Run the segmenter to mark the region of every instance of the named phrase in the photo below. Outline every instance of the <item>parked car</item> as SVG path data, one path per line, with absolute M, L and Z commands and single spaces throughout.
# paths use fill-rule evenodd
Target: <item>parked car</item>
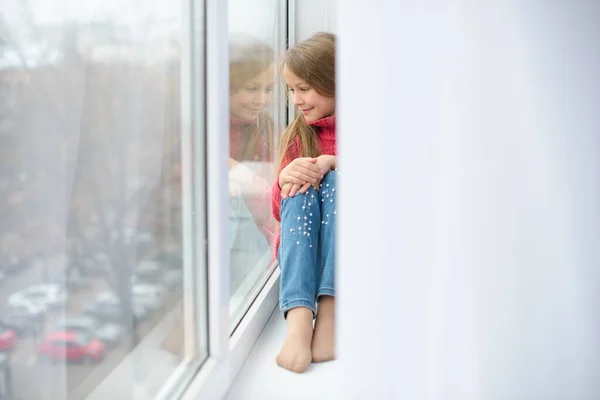
M 101 292 L 96 299 L 89 302 L 84 305 L 84 313 L 97 318 L 103 321 L 122 321 L 123 317 L 123 310 L 118 298 L 109 292 Z M 145 319 L 148 313 L 146 308 L 138 304 L 133 303 L 132 306 L 133 317 L 139 322 Z
M 155 235 L 151 232 L 143 231 L 131 232 L 131 240 L 137 244 L 138 250 L 141 254 L 145 254 L 155 247 Z
M 70 331 L 58 331 L 49 333 L 45 336 L 37 351 L 39 357 L 54 361 L 65 361 L 69 362 L 74 361 L 88 363 L 97 362 L 103 359 L 105 355 L 105 346 L 98 340 L 78 332 Z
M 92 337 L 99 340 L 106 345 L 110 347 L 116 346 L 120 341 L 123 335 L 123 329 L 120 325 L 113 323 L 102 323 L 93 317 L 82 315 L 84 316 L 73 317 L 69 317 L 65 320 L 56 324 L 54 328 L 58 331 L 63 330 L 68 330 L 80 333 L 87 336 Z
M 77 273 L 71 273 L 65 278 L 64 276 L 51 279 L 49 283 L 57 285 L 64 289 L 77 290 L 86 289 L 92 286 L 92 281 L 89 277 L 83 276 Z
M 182 270 L 183 260 L 182 253 L 173 251 L 161 250 L 155 255 L 154 260 L 162 265 L 168 269 L 177 269 Z
M 166 270 L 163 274 L 162 283 L 163 281 L 164 285 L 176 292 L 181 292 L 183 288 L 183 270 L 178 270 L 172 269 L 170 270 Z
M 160 283 L 138 282 L 132 285 L 132 290 L 138 291 L 145 291 L 154 294 L 159 297 L 164 297 L 168 290 L 164 284 Z
M 0 313 L 0 326 L 13 330 L 19 335 L 30 333 L 42 333 L 45 318 L 44 311 L 42 307 L 28 300 L 25 300 L 19 304 L 7 305 Z
M 134 304 L 138 304 L 148 309 L 152 310 L 156 310 L 160 308 L 164 305 L 164 291 L 160 289 L 160 287 L 156 285 L 146 284 L 136 284 L 132 286 L 132 300 Z
M 96 257 L 83 257 L 78 262 L 78 268 L 87 276 L 96 276 L 100 275 L 105 272 L 101 262 L 100 263 Z
M 117 303 L 117 305 L 109 303 L 96 300 L 87 302 L 84 306 L 83 313 L 96 318 L 103 321 L 121 321 L 123 317 L 123 312 L 121 308 Z
M 133 312 L 135 316 L 139 320 L 145 319 L 150 309 L 148 306 L 144 305 L 142 301 L 134 295 L 132 290 L 132 302 Z M 121 302 L 119 298 L 115 293 L 108 291 L 104 291 L 97 294 L 96 299 L 98 301 L 106 302 L 112 304 L 119 305 L 120 307 Z
M 131 279 L 132 284 L 138 284 L 142 283 L 162 286 L 165 292 L 167 288 L 176 291 L 181 291 L 183 287 L 183 271 L 180 264 L 177 266 L 169 268 L 169 265 L 161 262 L 143 261 L 137 265 L 133 272 Z
M 168 283 L 165 279 L 166 275 L 174 271 L 166 270 L 158 270 L 152 273 L 139 273 L 135 271 L 134 272 L 131 277 L 131 284 L 134 285 L 141 284 L 154 286 L 165 294 L 168 288 Z
M 133 275 L 138 279 L 142 281 L 154 283 L 159 283 L 162 276 L 163 271 L 160 264 L 155 261 L 150 261 L 146 260 L 138 263 L 133 270 Z
M 4 328 L 0 328 L 0 351 L 7 351 L 12 349 L 16 345 L 17 341 L 17 336 L 13 330 Z
M 9 296 L 8 301 L 9 304 L 14 305 L 22 303 L 24 300 L 28 300 L 38 304 L 46 309 L 52 307 L 64 305 L 66 298 L 66 291 L 58 285 L 51 283 L 46 283 L 44 284 L 38 284 L 32 285 L 24 289 Z

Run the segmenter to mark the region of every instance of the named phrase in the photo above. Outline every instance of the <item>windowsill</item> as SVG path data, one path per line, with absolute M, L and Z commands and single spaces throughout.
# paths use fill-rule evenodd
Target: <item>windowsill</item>
M 213 355 L 208 358 L 183 395 L 181 400 L 210 399 L 223 399 L 228 389 L 236 382 L 236 377 L 252 351 L 253 347 L 263 331 L 270 317 L 277 306 L 279 291 L 279 268 L 274 268 L 267 281 L 235 330 L 229 341 L 229 352 L 225 355 Z
M 246 313 L 249 306 L 258 296 L 263 289 L 267 281 L 270 277 L 277 265 L 274 261 L 270 261 L 273 253 L 269 247 L 269 250 L 250 272 L 246 277 L 238 289 L 232 295 L 230 299 L 229 315 L 231 323 L 230 329 L 232 333 L 238 325 Z
M 336 362 L 318 363 L 313 363 L 306 372 L 300 374 L 292 373 L 277 366 L 275 359 L 285 339 L 287 331 L 285 321 L 280 311 L 276 308 L 230 388 L 225 399 L 230 400 L 277 399 L 326 399 L 335 397 L 332 383 L 335 377 Z

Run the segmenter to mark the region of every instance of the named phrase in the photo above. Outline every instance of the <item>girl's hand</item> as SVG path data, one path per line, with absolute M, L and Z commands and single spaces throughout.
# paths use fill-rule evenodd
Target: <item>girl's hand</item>
M 322 155 L 317 158 L 316 166 L 317 164 L 323 172 L 323 176 L 336 167 L 336 156 L 326 155 Z M 319 186 L 322 178 L 315 183 L 313 185 L 318 192 Z M 304 186 L 300 189 L 300 193 L 305 193 L 309 186 L 305 187 Z
M 318 157 L 317 156 L 317 160 L 315 164 L 319 167 L 322 172 L 322 176 L 323 176 L 330 171 L 336 168 L 336 156 L 328 155 L 322 155 Z
M 281 193 L 281 195 L 282 199 L 288 198 L 291 190 L 294 185 L 296 185 L 298 184 L 286 183 L 282 186 Z
M 317 158 L 310 158 L 298 158 L 289 163 L 280 173 L 279 178 L 279 185 L 282 189 L 286 183 L 296 184 L 301 186 L 308 183 L 313 184 L 322 178 L 323 174 L 320 166 L 316 165 Z
M 286 198 L 295 196 L 297 194 L 304 194 L 312 184 L 311 183 L 307 183 L 303 185 L 289 183 L 285 183 L 283 188 L 281 192 L 282 198 Z
M 323 176 L 331 170 L 335 169 L 336 165 L 336 157 L 328 155 L 322 155 L 317 157 L 315 165 L 319 167 L 321 171 Z M 314 184 L 308 183 L 301 185 L 296 184 L 292 186 L 289 192 L 289 196 L 292 197 L 297 193 L 304 194 L 309 189 L 312 184 L 318 192 L 320 182 L 323 178 L 321 176 Z

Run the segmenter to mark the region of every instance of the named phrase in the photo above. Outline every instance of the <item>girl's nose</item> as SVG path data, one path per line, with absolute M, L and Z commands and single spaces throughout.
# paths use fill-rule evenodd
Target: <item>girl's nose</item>
M 302 97 L 299 93 L 295 91 L 293 94 L 292 100 L 295 105 L 300 105 L 304 103 Z
M 268 94 L 262 91 L 261 91 L 254 97 L 253 101 L 254 100 L 253 102 L 258 105 L 263 105 L 267 103 L 268 101 Z

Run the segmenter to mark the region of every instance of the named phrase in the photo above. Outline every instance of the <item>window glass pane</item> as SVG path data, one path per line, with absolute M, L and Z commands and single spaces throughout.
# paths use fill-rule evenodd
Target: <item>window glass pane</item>
M 12 385 L 0 385 L 0 398 L 31 399 L 115 399 L 152 398 L 181 363 L 185 343 L 193 343 L 184 355 L 195 362 L 206 355 L 206 348 L 199 348 L 197 334 L 183 336 L 184 327 L 182 306 L 184 271 L 195 266 L 184 263 L 184 241 L 188 246 L 194 238 L 186 238 L 182 222 L 192 211 L 181 207 L 187 192 L 182 180 L 194 163 L 182 169 L 182 127 L 182 109 L 191 105 L 182 88 L 190 80 L 180 74 L 182 63 L 190 62 L 182 50 L 187 39 L 181 3 L 164 0 L 141 3 L 133 0 L 71 1 L 0 0 L 0 350 L 11 350 L 0 354 L 0 382 L 9 379 Z M 206 288 L 192 285 L 195 296 L 205 302 Z
M 280 85 L 277 79 L 277 61 L 282 55 L 280 49 L 284 39 L 281 34 L 284 21 L 281 17 L 285 2 L 273 0 L 229 0 L 230 127 L 229 131 L 230 147 L 229 174 L 230 228 L 230 285 L 231 291 L 230 314 L 233 329 L 257 293 L 274 264 L 274 242 L 277 236 L 277 224 L 271 213 L 271 188 L 275 180 L 278 134 L 284 122 L 280 107 L 283 103 Z

